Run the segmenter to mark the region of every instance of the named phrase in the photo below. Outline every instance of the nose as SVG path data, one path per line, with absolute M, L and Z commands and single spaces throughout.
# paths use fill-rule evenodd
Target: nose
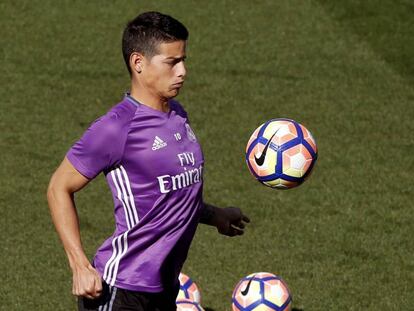
M 177 71 L 176 73 L 178 77 L 183 78 L 184 78 L 186 74 L 186 70 L 184 61 L 180 61 L 177 65 Z

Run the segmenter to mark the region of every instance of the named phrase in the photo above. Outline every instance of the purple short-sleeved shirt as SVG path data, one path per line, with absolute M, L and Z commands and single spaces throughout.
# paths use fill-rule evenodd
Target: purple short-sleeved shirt
M 170 111 L 165 113 L 141 104 L 128 95 L 101 118 L 97 119 L 67 153 L 67 158 L 80 173 L 91 180 L 103 171 L 113 196 L 116 227 L 112 236 L 105 241 L 97 251 L 94 260 L 94 265 L 105 281 L 110 285 L 135 291 L 158 292 L 177 283 L 177 278 L 185 260 L 198 223 L 202 206 L 202 177 L 204 161 L 201 148 L 188 122 L 187 115 L 179 103 L 173 100 L 169 101 Z

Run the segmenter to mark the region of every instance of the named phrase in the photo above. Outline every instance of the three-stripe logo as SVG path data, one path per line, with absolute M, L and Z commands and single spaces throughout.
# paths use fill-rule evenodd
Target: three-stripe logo
M 110 172 L 114 186 L 115 186 L 117 198 L 122 204 L 124 211 L 127 230 L 123 233 L 113 238 L 112 243 L 113 254 L 107 262 L 105 266 L 103 278 L 109 286 L 114 286 L 119 266 L 120 261 L 128 249 L 128 234 L 131 228 L 135 226 L 139 221 L 139 220 L 128 176 L 123 166 L 121 165 Z
M 167 143 L 163 141 L 160 137 L 157 136 L 156 135 L 153 143 L 152 148 L 153 151 L 163 148 L 167 146 Z

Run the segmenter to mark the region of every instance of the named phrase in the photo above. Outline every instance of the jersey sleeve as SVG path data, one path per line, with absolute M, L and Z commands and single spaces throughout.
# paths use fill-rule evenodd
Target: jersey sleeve
M 69 150 L 66 155 L 67 158 L 75 168 L 76 170 L 89 179 L 95 178 L 99 173 L 119 164 L 122 158 L 128 129 L 128 124 L 115 112 L 108 112 L 107 114 L 95 120 L 82 136 Z

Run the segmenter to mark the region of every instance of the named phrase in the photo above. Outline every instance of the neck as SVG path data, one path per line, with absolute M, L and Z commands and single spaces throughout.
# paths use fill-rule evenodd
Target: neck
M 149 92 L 141 86 L 139 84 L 132 82 L 131 85 L 131 90 L 130 95 L 141 104 L 145 105 L 157 110 L 164 112 L 168 112 L 169 110 L 168 99 L 166 98 L 162 98 L 156 95 Z

